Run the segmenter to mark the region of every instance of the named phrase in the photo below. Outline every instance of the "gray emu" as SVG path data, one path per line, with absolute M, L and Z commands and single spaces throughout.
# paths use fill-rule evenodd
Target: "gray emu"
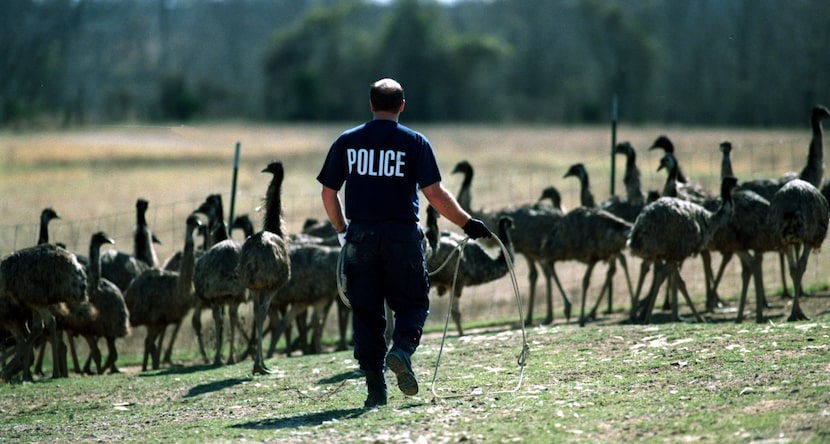
M 243 244 L 237 270 L 242 283 L 251 292 L 254 304 L 256 333 L 256 342 L 253 371 L 254 374 L 267 374 L 272 372 L 263 363 L 262 338 L 264 324 L 273 296 L 291 279 L 291 269 L 289 247 L 284 235 L 282 222 L 281 193 L 282 182 L 284 178 L 284 168 L 281 162 L 273 161 L 261 172 L 273 174 L 266 194 L 265 213 L 263 230 L 249 237 Z
M 134 279 L 124 294 L 126 303 L 130 314 L 130 322 L 133 327 L 144 325 L 147 331 L 144 343 L 144 351 L 141 371 L 147 371 L 148 358 L 152 359 L 152 369 L 159 369 L 164 332 L 168 325 L 179 323 L 194 305 L 195 301 L 192 280 L 194 269 L 194 233 L 202 224 L 197 216 L 191 214 L 186 221 L 184 246 L 180 270 L 178 272 L 159 269 L 151 269 L 144 272 Z
M 785 252 L 794 286 L 793 306 L 788 321 L 808 320 L 799 305 L 799 298 L 802 293 L 802 280 L 811 251 L 820 247 L 827 235 L 828 223 L 828 203 L 822 194 L 811 184 L 800 179 L 794 179 L 784 185 L 775 194 L 770 202 L 769 219 L 773 229 L 773 234 L 778 244 Z
M 105 244 L 114 244 L 113 240 L 104 232 L 97 232 L 91 236 L 89 251 L 89 262 L 87 269 L 88 285 L 87 289 L 90 302 L 97 313 L 97 319 L 71 327 L 72 332 L 79 334 L 85 338 L 90 348 L 90 355 L 85 363 L 83 371 L 91 374 L 91 364 L 95 363 L 97 373 L 102 374 L 108 370 L 112 373 L 120 372 L 116 365 L 118 354 L 115 339 L 130 335 L 129 313 L 121 290 L 113 283 L 101 277 L 100 272 L 100 247 Z M 104 337 L 108 348 L 108 357 L 102 366 L 102 357 L 97 344 L 98 339 Z
M 632 224 L 604 210 L 594 207 L 581 207 L 571 210 L 560 219 L 547 234 L 542 243 L 542 258 L 552 263 L 570 260 L 575 260 L 588 265 L 582 280 L 582 299 L 579 324 L 584 327 L 586 318 L 585 309 L 588 288 L 593 269 L 597 262 L 605 261 L 609 264 L 606 276 L 597 304 L 607 290 L 610 298 L 611 281 L 616 269 L 616 261 L 619 260 L 625 271 L 630 294 L 631 288 L 626 262 L 622 254 Z M 595 317 L 596 306 L 591 310 L 590 317 Z
M 3 258 L 0 262 L 0 299 L 4 299 L 7 304 L 30 309 L 35 314 L 31 330 L 24 341 L 18 341 L 14 361 L 4 368 L 4 380 L 22 369 L 24 380 L 32 380 L 29 368 L 32 358 L 33 343 L 45 329 L 51 337 L 53 364 L 53 378 L 68 376 L 57 364 L 62 361 L 58 332 L 55 325 L 55 319 L 49 308 L 52 304 L 67 303 L 79 303 L 87 300 L 87 281 L 86 272 L 73 253 L 61 247 L 48 243 L 19 250 Z
M 632 303 L 632 321 L 649 322 L 658 291 L 664 280 L 668 278 L 674 319 L 679 319 L 676 290 L 681 291 L 696 318 L 702 322 L 702 318 L 695 309 L 679 271 L 682 264 L 687 258 L 704 250 L 716 231 L 728 223 L 734 213 L 731 191 L 737 181 L 733 178 L 724 178 L 721 187 L 722 204 L 715 213 L 710 212 L 700 205 L 673 197 L 663 197 L 647 205 L 640 214 L 634 224 L 628 242 L 632 254 L 652 263 L 656 264 L 652 286 L 642 307 L 637 300 Z M 638 317 L 636 310 L 641 310 Z

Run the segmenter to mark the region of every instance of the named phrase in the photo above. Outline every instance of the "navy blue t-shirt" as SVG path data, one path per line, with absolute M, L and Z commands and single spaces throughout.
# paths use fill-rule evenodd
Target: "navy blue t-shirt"
M 423 135 L 393 120 L 373 120 L 346 131 L 337 138 L 331 147 L 317 179 L 322 185 L 339 191 L 345 181 L 345 213 L 348 220 L 396 220 L 419 221 L 419 204 L 418 189 L 431 185 L 442 180 L 431 144 Z

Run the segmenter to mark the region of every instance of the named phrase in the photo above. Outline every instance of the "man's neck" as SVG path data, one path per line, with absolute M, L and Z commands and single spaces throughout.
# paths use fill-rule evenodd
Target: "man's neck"
M 395 113 L 386 111 L 377 111 L 373 113 L 374 119 L 375 120 L 385 120 L 398 121 L 399 113 Z

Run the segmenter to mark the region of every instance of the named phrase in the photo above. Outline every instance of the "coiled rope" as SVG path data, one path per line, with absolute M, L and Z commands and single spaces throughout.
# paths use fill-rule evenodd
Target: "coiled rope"
M 510 252 L 500 239 L 491 232 L 491 237 L 496 240 L 506 260 L 517 304 L 518 317 L 522 335 L 522 347 L 517 358 L 519 369 L 518 381 L 513 389 L 489 392 L 475 392 L 471 393 L 445 396 L 439 395 L 436 391 L 436 382 L 441 359 L 446 341 L 453 301 L 455 297 L 454 290 L 458 277 L 463 249 L 470 240 L 469 236 L 464 239 L 453 250 L 439 267 L 428 273 L 432 276 L 446 266 L 455 253 L 456 261 L 452 285 L 448 299 L 448 306 L 442 338 L 435 365 L 431 385 L 431 391 L 434 397 L 443 399 L 513 393 L 517 392 L 522 385 L 526 363 L 530 352 L 525 328 L 522 301 L 519 291 L 513 263 Z M 340 252 L 338 259 L 337 286 L 340 299 L 347 307 L 352 308 L 345 293 L 345 274 L 343 269 L 345 246 Z
M 442 355 L 447 336 L 453 301 L 455 297 L 454 290 L 458 276 L 461 260 L 461 252 L 470 238 L 466 237 L 455 249 L 457 256 L 452 285 L 448 300 L 448 308 L 441 342 L 435 364 L 431 386 L 431 392 L 435 398 L 443 399 L 513 393 L 519 390 L 523 381 L 524 371 L 530 351 L 525 328 L 522 304 L 514 269 L 514 265 L 509 251 L 500 239 L 491 233 L 492 238 L 496 240 L 504 256 L 507 263 L 517 303 L 518 314 L 522 337 L 522 347 L 517 358 L 517 364 L 519 368 L 519 375 L 515 387 L 511 389 L 491 392 L 474 392 L 466 394 L 448 395 L 439 395 L 436 390 L 436 383 Z M 429 275 L 438 271 L 449 262 L 450 254 L 445 262 Z

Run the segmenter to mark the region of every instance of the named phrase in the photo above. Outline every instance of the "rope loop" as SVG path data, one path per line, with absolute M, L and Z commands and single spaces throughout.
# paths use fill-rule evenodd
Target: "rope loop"
M 448 307 L 443 334 L 436 361 L 432 380 L 431 389 L 434 398 L 459 398 L 469 396 L 478 396 L 513 393 L 518 391 L 523 381 L 524 371 L 530 351 L 523 320 L 524 320 L 521 297 L 519 291 L 513 263 L 510 252 L 499 238 L 491 232 L 492 237 L 496 240 L 507 262 L 508 268 L 510 274 L 517 303 L 519 322 L 521 326 L 522 338 L 522 349 L 517 359 L 517 363 L 519 367 L 519 374 L 517 384 L 513 389 L 486 393 L 477 391 L 469 394 L 465 394 L 446 396 L 439 395 L 436 391 L 436 381 L 441 358 L 446 340 L 453 301 L 455 288 L 461 261 L 461 249 L 471 239 L 467 236 L 462 243 L 456 248 L 459 252 L 456 262 L 453 281 L 448 300 Z M 440 266 L 443 267 L 447 261 Z

